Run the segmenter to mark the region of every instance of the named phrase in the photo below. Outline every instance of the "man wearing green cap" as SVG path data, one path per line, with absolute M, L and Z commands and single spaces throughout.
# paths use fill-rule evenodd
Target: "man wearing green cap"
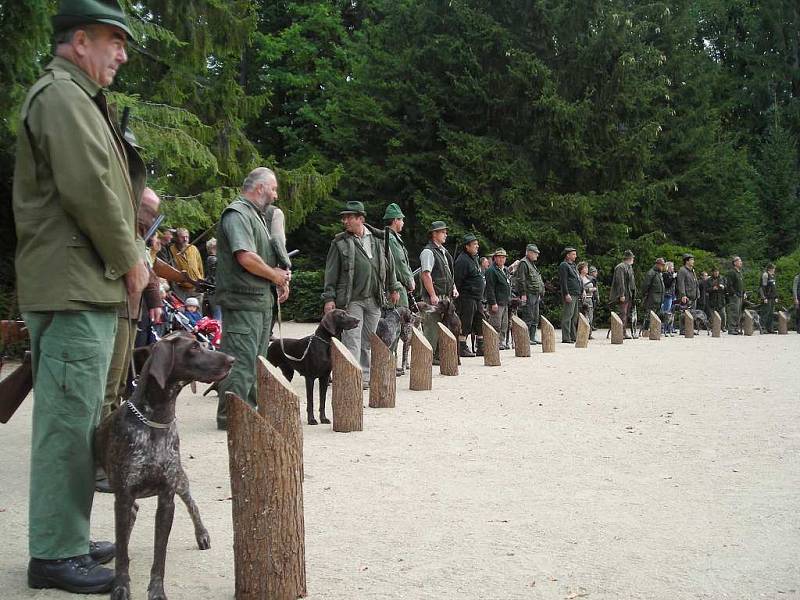
M 577 252 L 575 248 L 568 247 L 563 250 L 564 259 L 559 266 L 559 278 L 562 301 L 562 316 L 561 323 L 562 343 L 574 343 L 576 338 L 579 302 L 583 287 L 575 263 Z
M 694 255 L 687 253 L 683 255 L 683 265 L 678 272 L 676 288 L 677 290 L 677 296 L 685 307 L 685 310 L 695 310 L 699 293 L 699 285 L 697 277 L 694 270 Z M 679 324 L 680 330 L 680 334 L 684 335 L 684 320 L 682 317 Z
M 518 264 L 514 274 L 514 290 L 520 299 L 521 303 L 519 310 L 519 317 L 528 325 L 530 345 L 538 344 L 536 337 L 539 319 L 541 299 L 545 291 L 543 279 L 536 265 L 539 255 L 539 250 L 536 244 L 528 244 L 526 248 L 526 255 Z
M 629 311 L 633 301 L 636 291 L 635 279 L 633 269 L 634 255 L 632 251 L 626 250 L 623 254 L 623 260 L 615 267 L 612 280 L 612 285 L 609 294 L 609 305 L 618 310 L 620 318 L 623 324 L 623 330 L 625 339 L 630 339 L 631 335 L 627 331 Z
M 481 274 L 478 257 L 479 245 L 476 237 L 472 234 L 467 234 L 462 238 L 461 251 L 455 259 L 453 270 L 454 283 L 459 291 L 459 295 L 456 301 L 457 312 L 462 324 L 462 331 L 459 337 L 459 356 L 466 357 L 472 357 L 476 355 L 467 347 L 466 336 L 469 332 L 473 335 L 478 357 L 483 355 L 482 316 L 481 303 L 483 295 L 484 280 Z
M 742 260 L 738 255 L 732 258 L 732 268 L 728 273 L 726 278 L 727 282 L 727 296 L 728 300 L 727 309 L 727 330 L 729 335 L 739 335 L 742 306 L 745 294 L 742 270 Z
M 452 299 L 458 297 L 458 291 L 455 285 L 453 275 L 454 259 L 448 250 L 444 247 L 448 234 L 448 229 L 445 221 L 433 221 L 428 229 L 429 241 L 420 253 L 420 278 L 422 286 L 421 296 L 423 301 L 433 306 L 437 305 L 442 297 Z M 441 320 L 441 315 L 436 312 L 426 312 L 424 317 L 423 330 L 425 336 L 433 350 L 435 364 L 438 359 L 438 324 Z
M 762 303 L 760 310 L 761 323 L 767 334 L 772 334 L 776 333 L 774 322 L 775 305 L 777 300 L 777 289 L 775 273 L 775 265 L 771 263 L 766 266 L 765 270 L 761 275 L 759 293 Z
M 657 315 L 661 316 L 661 307 L 663 303 L 665 288 L 662 273 L 666 264 L 665 258 L 658 257 L 654 265 L 646 274 L 644 279 L 642 291 L 644 316 L 643 325 L 643 329 L 649 328 L 650 313 L 651 309 Z
M 149 280 L 142 241 L 137 242 L 135 214 L 144 181 L 135 181 L 129 165 L 140 161 L 134 148 L 125 140 L 102 88 L 111 85 L 118 69 L 127 61 L 126 45 L 131 33 L 124 14 L 116 2 L 62 0 L 53 21 L 56 54 L 22 103 L 14 177 L 13 206 L 18 242 L 16 260 L 18 300 L 30 334 L 35 391 L 30 471 L 28 585 L 35 588 L 58 588 L 84 593 L 109 591 L 113 581 L 113 572 L 98 565 L 114 558 L 114 545 L 89 543 L 89 525 L 95 481 L 91 439 L 100 415 L 104 389 L 117 327 L 117 308 L 126 303 L 126 297 L 140 294 Z
M 511 295 L 511 286 L 509 278 L 504 267 L 507 259 L 507 252 L 502 248 L 497 248 L 492 257 L 492 264 L 485 272 L 485 294 L 488 310 L 488 322 L 498 331 L 500 341 L 499 346 L 501 350 L 508 349 L 505 342 L 508 329 L 508 306 Z
M 414 292 L 415 284 L 406 247 L 400 235 L 403 229 L 405 216 L 397 204 L 392 203 L 387 206 L 383 218 L 388 234 L 389 249 L 394 260 L 396 277 L 407 293 L 399 294 L 399 306 L 409 307 L 408 295 Z
M 396 279 L 394 261 L 391 254 L 383 253 L 384 232 L 365 223 L 366 214 L 363 203 L 349 200 L 340 214 L 344 231 L 336 235 L 331 243 L 326 261 L 323 295 L 325 313 L 336 308 L 343 309 L 360 320 L 356 328 L 343 332 L 342 342 L 361 365 L 365 390 L 369 386 L 371 357 L 370 334 L 375 332 L 381 315 L 381 309 L 388 301 L 397 306 L 403 286 Z
M 713 315 L 714 310 L 720 315 L 722 329 L 726 331 L 727 327 L 725 304 L 726 280 L 720 273 L 719 267 L 714 266 L 707 284 L 709 312 Z

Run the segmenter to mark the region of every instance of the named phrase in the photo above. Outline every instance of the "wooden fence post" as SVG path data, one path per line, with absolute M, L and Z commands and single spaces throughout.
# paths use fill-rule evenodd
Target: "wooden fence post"
M 718 311 L 714 310 L 712 313 L 712 320 L 711 324 L 712 330 L 712 337 L 717 338 L 721 338 L 721 334 L 722 322 L 721 317 Z
M 292 443 L 260 415 L 234 394 L 227 393 L 228 418 L 227 430 L 232 501 L 235 595 L 235 600 L 292 600 L 306 596 L 303 496 L 300 459 Z
M 341 341 L 336 338 L 331 338 L 332 379 L 332 406 L 333 414 L 332 425 L 333 431 L 344 433 L 363 430 L 363 407 L 362 374 L 361 367 Z
M 274 366 L 263 357 L 259 356 L 257 362 L 257 395 L 258 413 L 294 447 L 300 461 L 301 476 L 304 477 L 303 464 L 303 433 L 300 410 L 300 398 L 291 388 L 290 384 L 278 368 Z
M 655 312 L 651 310 L 650 312 L 649 335 L 649 340 L 660 340 L 662 333 L 662 321 Z
M 684 336 L 687 338 L 694 338 L 694 318 L 689 309 L 683 311 L 683 320 Z
M 749 309 L 745 309 L 743 316 L 743 331 L 744 335 L 748 336 L 752 336 L 754 332 L 754 322 L 752 314 Z
M 611 332 L 610 330 L 611 344 L 623 344 L 624 338 L 624 327 L 622 321 L 617 313 L 612 311 L 610 314 L 610 324 Z
M 540 320 L 541 342 L 543 353 L 548 353 L 555 352 L 556 348 L 556 342 L 555 329 L 548 319 L 541 315 Z
M 520 357 L 527 357 L 531 356 L 529 331 L 526 323 L 515 314 L 511 319 L 510 323 L 515 352 L 515 356 Z
M 369 401 L 369 408 L 394 408 L 396 399 L 396 356 L 375 333 L 370 333 L 371 355 Z
M 778 311 L 778 334 L 783 335 L 788 335 L 789 315 L 786 311 Z
M 439 330 L 439 344 L 438 346 L 440 366 L 440 374 L 448 376 L 457 376 L 459 372 L 458 342 L 452 332 L 445 326 L 440 322 L 436 324 Z
M 591 327 L 587 318 L 582 313 L 578 313 L 578 320 L 575 347 L 578 348 L 587 348 L 588 346 L 589 336 L 591 332 Z
M 482 322 L 482 330 L 484 345 L 484 366 L 501 366 L 499 347 L 499 333 L 484 319 Z
M 432 348 L 427 340 L 422 334 L 418 328 L 413 328 L 412 332 L 411 351 L 411 359 L 409 383 L 409 389 L 413 391 L 424 391 L 432 389 L 432 367 L 433 353 Z

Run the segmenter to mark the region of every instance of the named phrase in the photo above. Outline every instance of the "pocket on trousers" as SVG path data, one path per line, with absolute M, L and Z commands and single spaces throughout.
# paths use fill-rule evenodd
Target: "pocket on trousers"
M 70 416 L 83 418 L 91 416 L 96 412 L 97 404 L 103 397 L 105 381 L 105 373 L 101 373 L 101 366 L 98 362 L 99 347 L 97 341 L 85 340 L 73 340 L 55 337 L 47 339 L 42 345 L 39 369 L 41 373 L 36 382 L 43 387 L 40 391 L 48 397 L 49 410 L 56 414 L 66 417 Z M 41 376 L 48 377 L 40 381 Z

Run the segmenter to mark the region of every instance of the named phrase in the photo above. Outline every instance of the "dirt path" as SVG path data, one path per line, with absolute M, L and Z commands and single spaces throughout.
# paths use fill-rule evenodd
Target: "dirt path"
M 522 359 L 503 351 L 503 367 L 483 367 L 481 359 L 465 359 L 459 378 L 434 377 L 434 391 L 409 393 L 407 375 L 398 382 L 397 409 L 365 409 L 363 433 L 334 434 L 329 426 L 305 427 L 305 512 L 309 598 L 313 600 L 372 599 L 574 599 L 791 598 L 800 596 L 800 380 L 796 365 L 800 352 L 800 335 L 648 340 L 634 340 L 612 347 L 601 333 L 586 351 L 558 343 L 557 353 Z M 171 600 L 233 598 L 232 544 L 226 437 L 215 429 L 215 401 L 185 391 L 178 400 L 183 459 L 199 506 L 212 538 L 212 550 L 196 550 L 189 517 L 179 506 L 171 539 L 166 588 Z M 67 598 L 63 593 L 25 588 L 28 457 L 31 405 L 30 398 L 9 425 L 0 426 L 0 532 L 0 599 Z M 143 501 L 131 544 L 134 598 L 144 598 L 151 559 L 155 500 Z M 112 498 L 98 494 L 92 524 L 96 539 L 113 539 Z M 311 328 L 293 325 L 288 336 Z M 304 396 L 302 379 L 294 387 Z

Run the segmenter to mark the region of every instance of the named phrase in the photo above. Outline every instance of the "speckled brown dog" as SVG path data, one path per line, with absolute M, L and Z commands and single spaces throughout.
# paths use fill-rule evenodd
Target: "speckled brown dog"
M 229 355 L 204 349 L 190 333 L 176 333 L 165 337 L 155 344 L 141 371 L 138 386 L 130 399 L 101 423 L 94 436 L 96 461 L 105 468 L 115 498 L 116 572 L 111 597 L 116 600 L 130 599 L 129 555 L 128 545 L 137 510 L 136 499 L 158 495 L 158 505 L 156 514 L 154 558 L 148 590 L 148 600 L 166 600 L 164 589 L 164 576 L 167 545 L 174 514 L 174 494 L 178 494 L 186 505 L 193 522 L 198 545 L 202 550 L 210 547 L 209 535 L 202 523 L 198 509 L 190 494 L 188 479 L 181 465 L 179 450 L 179 439 L 175 417 L 175 401 L 179 391 L 190 381 L 212 382 L 226 377 L 234 361 Z

